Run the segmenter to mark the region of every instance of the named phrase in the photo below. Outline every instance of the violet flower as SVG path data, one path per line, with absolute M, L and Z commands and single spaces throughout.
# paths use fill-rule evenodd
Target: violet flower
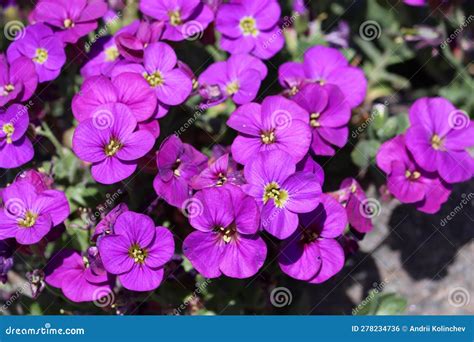
M 207 167 L 199 174 L 192 178 L 191 185 L 194 189 L 199 190 L 210 187 L 220 187 L 229 184 L 240 185 L 244 183 L 243 177 L 240 171 L 237 170 L 237 165 L 231 158 L 229 154 L 224 154 Z
M 235 139 L 232 145 L 232 155 L 237 162 L 244 164 L 253 159 L 257 153 L 263 151 L 282 150 L 290 154 L 293 158 L 294 162 L 300 161 L 307 153 L 311 142 L 311 131 L 309 127 L 310 117 L 309 113 L 292 101 L 280 96 L 268 96 L 263 101 L 261 105 L 256 103 L 251 103 L 240 106 L 237 110 L 232 113 L 226 124 L 240 133 Z
M 142 13 L 164 23 L 165 25 L 162 37 L 163 40 L 179 41 L 187 39 L 194 39 L 199 36 L 214 19 L 214 15 L 210 7 L 199 0 L 141 0 L 139 8 Z
M 98 26 L 97 22 L 107 11 L 107 4 L 102 0 L 40 0 L 36 5 L 32 15 L 33 22 L 41 22 L 49 25 L 55 29 L 59 38 L 65 43 L 76 43 L 81 37 L 86 35 L 90 32 L 95 30 Z
M 312 141 L 311 145 L 313 152 L 317 155 L 332 156 L 336 152 L 334 146 L 341 148 L 346 144 L 348 137 L 348 125 L 351 115 L 351 110 L 342 93 L 337 86 L 330 85 L 322 86 L 315 84 L 308 84 L 299 92 L 295 96 L 293 100 L 309 113 L 309 124 L 312 130 Z
M 259 59 L 246 54 L 237 54 L 232 56 L 226 61 L 222 61 L 214 63 L 207 68 L 199 77 L 198 81 L 201 87 L 218 86 L 222 96 L 218 96 L 221 102 L 227 98 L 231 98 L 237 104 L 244 104 L 250 102 L 256 97 L 262 81 L 267 76 L 267 68 L 263 62 Z M 211 102 L 215 95 L 210 98 L 204 95 L 205 100 Z
M 247 184 L 242 185 L 242 191 L 255 198 L 261 209 L 261 227 L 279 239 L 284 239 L 293 234 L 298 225 L 298 214 L 309 212 L 315 209 L 319 202 L 319 196 L 321 192 L 321 186 L 314 174 L 310 172 L 296 172 L 296 164 L 290 154 L 280 150 L 257 153 L 245 166 L 244 173 Z
M 256 203 L 253 198 L 246 195 L 237 187 L 232 186 L 223 188 L 210 188 L 200 191 L 193 197 L 193 201 L 200 203 L 203 209 L 201 213 L 190 216 L 190 223 L 197 231 L 187 236 L 183 244 L 183 252 L 199 273 L 208 278 L 216 278 L 222 274 L 234 278 L 245 278 L 255 275 L 262 266 L 266 258 L 267 248 L 262 238 L 258 236 L 259 222 L 259 211 Z
M 279 265 L 283 272 L 296 279 L 307 281 L 310 283 L 321 283 L 327 280 L 336 274 L 343 268 L 345 259 L 343 247 L 337 242 L 336 238 L 342 234 L 347 224 L 347 217 L 344 209 L 335 199 L 328 195 L 324 194 L 320 196 L 321 202 L 315 210 L 309 213 L 300 215 L 301 223 L 298 229 L 295 233 L 282 243 L 283 245 L 282 251 L 279 257 Z
M 141 21 L 137 20 L 123 28 L 115 34 L 115 41 L 119 53 L 125 60 L 136 63 L 140 63 L 143 62 L 144 52 L 145 48 L 150 44 L 158 42 L 162 34 L 164 27 L 164 22 L 150 22 L 146 20 Z
M 128 211 L 119 216 L 116 221 L 114 227 L 114 234 L 105 236 L 100 240 L 98 245 L 104 267 L 109 272 L 117 275 L 122 285 L 127 289 L 134 291 L 150 291 L 156 289 L 160 284 L 163 278 L 164 273 L 163 266 L 170 260 L 174 253 L 174 242 L 173 237 L 169 230 L 164 227 L 155 227 L 153 221 L 148 216 Z
M 45 269 L 45 280 L 48 285 L 61 289 L 66 298 L 74 302 L 81 302 L 98 301 L 102 298 L 111 295 L 114 282 L 114 278 L 103 270 L 97 274 L 97 269 L 93 269 L 87 256 L 83 256 L 77 251 L 69 249 L 64 249 L 53 255 L 49 261 Z
M 35 244 L 48 234 L 51 229 L 64 221 L 68 216 L 70 212 L 69 204 L 63 192 L 55 190 L 47 190 L 39 192 L 30 184 L 26 182 L 15 182 L 2 191 L 1 196 L 4 207 L 0 209 L 0 239 L 11 238 L 15 238 L 18 243 L 25 245 Z
M 17 100 L 21 102 L 27 101 L 33 94 L 36 89 L 38 81 L 38 76 L 37 76 L 34 63 L 28 58 L 24 57 L 20 57 L 12 61 L 7 61 L 4 54 L 0 54 L 0 107 L 4 106 L 11 101 Z
M 248 0 L 242 0 L 224 4 L 220 6 L 216 16 L 216 30 L 222 34 L 220 44 L 220 48 L 233 54 L 242 53 L 248 53 L 262 59 L 268 59 L 274 56 L 277 52 L 281 50 L 284 44 L 284 38 L 280 28 L 277 26 L 281 13 L 280 5 L 274 0 L 264 0 L 260 1 Z
M 474 171 L 472 165 L 473 158 L 466 149 L 474 145 L 474 121 L 465 113 L 457 109 L 445 98 L 437 98 L 423 98 L 416 101 L 410 109 L 409 116 L 411 124 L 406 133 L 406 145 L 412 154 L 415 160 L 420 167 L 429 172 L 437 172 L 446 183 L 457 183 L 471 179 Z
M 129 210 L 127 204 L 121 203 L 115 207 L 108 213 L 107 213 L 103 219 L 98 222 L 94 230 L 94 232 L 91 238 L 92 241 L 98 241 L 101 237 L 115 233 L 114 232 L 113 227 L 118 216 L 125 212 Z
M 164 199 L 169 204 L 176 207 L 181 207 L 185 200 L 189 199 L 191 189 L 190 185 L 191 179 L 205 168 L 207 161 L 207 157 L 188 144 L 182 143 L 180 139 L 173 134 L 163 141 L 157 154 L 157 164 L 158 172 L 153 183 L 154 188 L 158 195 Z
M 31 59 L 34 63 L 39 82 L 45 82 L 57 78 L 66 60 L 66 56 L 62 41 L 53 32 L 51 28 L 43 24 L 39 23 L 34 25 L 28 26 L 25 30 L 24 35 L 19 39 L 14 41 L 8 48 L 7 52 L 8 60 L 13 61 L 22 56 Z
M 436 172 L 428 172 L 421 168 L 415 161 L 412 155 L 407 148 L 404 135 L 399 135 L 383 144 L 376 155 L 377 166 L 387 174 L 387 182 L 388 190 L 398 199 L 403 203 L 412 203 L 416 206 L 418 210 L 428 213 L 436 213 L 444 202 L 448 199 L 451 192 L 451 187 L 440 178 Z
M 350 66 L 345 56 L 337 49 L 323 46 L 315 46 L 308 49 L 305 53 L 303 63 L 288 62 L 281 65 L 279 69 L 279 81 L 282 86 L 290 89 L 292 94 L 296 94 L 301 88 L 299 87 L 307 82 L 314 82 L 323 85 L 330 84 L 338 86 L 344 95 L 351 108 L 356 107 L 362 103 L 365 97 L 367 89 L 367 81 L 362 70 L 358 68 Z
M 34 149 L 32 144 L 26 134 L 29 124 L 28 108 L 18 104 L 12 104 L 4 111 L 0 109 L 0 168 L 16 168 L 30 161 L 34 155 Z
M 73 151 L 81 160 L 92 163 L 91 173 L 93 178 L 98 182 L 105 184 L 110 184 L 118 182 L 130 176 L 137 169 L 137 160 L 142 157 L 152 149 L 155 139 L 151 133 L 145 130 L 134 131 L 137 126 L 137 122 L 131 111 L 125 105 L 118 103 L 98 107 L 95 112 L 91 113 L 92 117 L 84 120 L 79 124 L 74 133 L 73 138 Z
M 81 75 L 84 79 L 94 76 L 104 76 L 111 77 L 111 72 L 117 64 L 124 63 L 126 62 L 121 57 L 113 36 L 108 38 L 101 38 L 92 46 L 90 54 L 88 55 L 89 59 L 87 63 L 80 70 Z
M 0 240 L 0 283 L 6 284 L 8 277 L 8 272 L 13 268 L 14 262 L 13 256 L 14 248 L 13 250 L 14 242 L 11 240 Z

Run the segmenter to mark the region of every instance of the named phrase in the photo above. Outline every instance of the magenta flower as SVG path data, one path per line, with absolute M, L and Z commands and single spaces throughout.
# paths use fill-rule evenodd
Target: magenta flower
M 362 103 L 365 97 L 367 89 L 367 81 L 362 70 L 358 68 L 350 66 L 347 60 L 341 52 L 334 48 L 319 46 L 315 46 L 306 51 L 304 57 L 304 63 L 300 63 L 290 62 L 282 64 L 279 69 L 279 79 L 280 83 L 283 87 L 290 88 L 292 94 L 296 94 L 301 89 L 300 86 L 308 82 L 316 82 L 322 85 L 330 84 L 338 86 L 344 95 L 351 108 L 356 107 Z
M 76 129 L 73 136 L 73 149 L 75 153 L 81 160 L 92 163 L 91 173 L 93 178 L 98 182 L 105 184 L 110 184 L 118 182 L 130 176 L 137 169 L 137 160 L 142 157 L 151 150 L 154 144 L 155 140 L 152 134 L 144 130 L 134 131 L 137 126 L 137 122 L 128 107 L 119 103 L 99 106 L 92 114 L 92 117 L 81 122 Z
M 182 143 L 180 139 L 173 134 L 164 140 L 157 154 L 157 164 L 158 172 L 154 180 L 153 185 L 156 192 L 162 198 L 169 204 L 176 207 L 181 207 L 185 200 L 189 199 L 191 190 L 190 183 L 192 178 L 204 169 L 207 163 L 207 157 L 188 144 Z
M 45 280 L 48 285 L 61 289 L 65 297 L 74 302 L 81 302 L 98 301 L 102 298 L 111 294 L 114 283 L 114 278 L 105 272 L 101 266 L 96 267 L 97 260 L 92 260 L 86 256 L 83 256 L 77 251 L 69 249 L 64 249 L 52 256 L 47 265 L 45 271 Z
M 143 64 L 126 64 L 118 66 L 113 70 L 113 76 L 126 72 L 139 74 L 146 80 L 150 89 L 154 92 L 158 102 L 158 117 L 162 117 L 167 112 L 168 106 L 182 104 L 190 94 L 193 87 L 191 78 L 177 66 L 177 59 L 176 54 L 170 46 L 160 42 L 151 44 L 145 49 L 143 60 Z
M 33 145 L 26 135 L 29 123 L 28 109 L 20 104 L 13 104 L 6 109 L 6 111 L 0 110 L 0 168 L 16 168 L 30 161 L 34 155 Z
M 376 159 L 378 167 L 384 171 L 387 175 L 387 182 L 388 190 L 398 199 L 403 203 L 414 203 L 418 210 L 428 213 L 436 213 L 448 198 L 451 192 L 451 187 L 438 177 L 437 172 L 428 172 L 418 166 L 405 144 L 405 136 L 399 135 L 383 144 L 378 151 Z
M 474 145 L 474 121 L 470 120 L 467 114 L 457 109 L 447 100 L 443 98 L 423 98 L 416 101 L 410 109 L 409 115 L 411 124 L 406 133 L 406 144 L 418 165 L 428 172 L 438 172 L 442 179 L 448 183 L 462 182 L 471 179 L 473 174 L 472 158 L 466 149 Z
M 340 190 L 332 194 L 345 208 L 350 225 L 357 231 L 361 233 L 367 233 L 373 229 L 371 218 L 372 215 L 366 207 L 371 204 L 366 196 L 365 192 L 356 180 L 352 178 L 345 178 L 340 185 Z
M 296 171 L 299 171 L 310 172 L 314 174 L 318 182 L 322 185 L 324 182 L 325 177 L 323 168 L 312 158 L 310 154 L 307 154 L 296 166 Z
M 261 81 L 267 76 L 267 69 L 264 63 L 259 59 L 246 54 L 238 54 L 231 56 L 228 60 L 214 63 L 205 70 L 199 77 L 198 81 L 201 87 L 217 86 L 220 92 L 219 97 L 219 102 L 223 101 L 227 98 L 231 98 L 236 104 L 244 104 L 253 100 L 256 96 L 260 87 Z M 209 101 L 213 98 L 205 98 Z
M 117 45 L 118 51 L 127 61 L 138 63 L 143 62 L 144 52 L 145 49 L 149 44 L 158 42 L 162 34 L 164 27 L 164 22 L 150 22 L 146 20 L 138 21 L 140 20 L 136 20 L 124 28 L 123 28 L 115 34 L 115 41 Z
M 186 39 L 193 39 L 200 36 L 202 31 L 213 21 L 214 15 L 211 9 L 200 0 L 141 0 L 139 8 L 141 12 L 157 20 L 165 23 L 164 31 L 162 37 L 163 40 L 180 41 Z
M 98 222 L 94 230 L 91 240 L 93 241 L 97 241 L 103 236 L 109 235 L 114 233 L 113 227 L 117 218 L 123 213 L 129 210 L 127 204 L 121 203 L 115 207 L 108 213 L 107 213 L 103 219 Z
M 328 195 L 324 194 L 321 197 L 321 202 L 315 210 L 310 213 L 301 215 L 301 225 L 295 233 L 283 242 L 283 246 L 282 251 L 279 257 L 279 265 L 283 272 L 296 279 L 307 281 L 310 283 L 321 283 L 327 280 L 336 274 L 343 268 L 345 259 L 343 247 L 337 242 L 336 238 L 342 234 L 347 224 L 347 217 L 344 209 L 335 199 Z
M 183 244 L 183 252 L 199 273 L 208 278 L 218 278 L 222 273 L 232 278 L 245 278 L 255 275 L 262 266 L 266 258 L 267 248 L 262 238 L 258 236 L 259 220 L 259 213 L 257 205 L 253 198 L 245 195 L 238 187 L 231 186 L 223 188 L 210 188 L 199 191 L 192 200 L 202 205 L 202 212 L 190 216 L 190 223 L 197 231 L 187 236 Z
M 296 166 L 292 157 L 284 151 L 274 150 L 257 154 L 245 165 L 244 174 L 248 184 L 242 185 L 242 189 L 249 195 L 254 197 L 261 208 L 261 227 L 279 239 L 284 239 L 293 234 L 298 225 L 298 214 L 309 212 L 315 209 L 319 202 L 319 196 L 321 192 L 321 186 L 312 172 L 296 172 Z
M 110 37 L 99 40 L 93 45 L 92 45 L 90 54 L 88 55 L 89 59 L 87 63 L 81 68 L 80 73 L 83 78 L 88 78 L 94 76 L 101 76 L 111 77 L 111 73 L 116 65 L 125 62 L 121 57 L 114 38 Z
M 43 172 L 32 169 L 29 169 L 18 174 L 15 178 L 15 182 L 27 182 L 35 187 L 36 191 L 40 192 L 51 189 L 54 181 L 51 176 Z
M 12 61 L 22 56 L 30 58 L 34 63 L 39 82 L 49 81 L 57 78 L 66 60 L 66 56 L 62 42 L 47 25 L 39 23 L 27 27 L 23 37 L 13 42 L 9 47 L 7 51 L 8 60 Z
M 156 99 L 146 81 L 141 76 L 131 73 L 124 73 L 112 78 L 112 80 L 103 76 L 94 76 L 87 79 L 83 84 L 79 93 L 74 96 L 72 103 L 72 107 L 73 113 L 76 119 L 81 122 L 91 117 L 93 113 L 97 112 L 98 108 L 103 105 L 115 103 L 120 103 L 126 105 L 134 116 L 136 121 L 141 122 L 150 118 L 154 113 L 156 106 Z
M 64 193 L 56 190 L 46 190 L 39 193 L 34 186 L 24 181 L 19 182 L 15 182 L 2 191 L 1 196 L 4 207 L 0 209 L 0 239 L 11 238 L 15 238 L 18 243 L 26 245 L 34 244 L 38 242 L 47 235 L 50 230 L 64 221 L 68 216 L 70 211 L 68 202 Z
M 134 291 L 150 291 L 156 289 L 161 283 L 164 273 L 163 266 L 170 260 L 174 253 L 174 242 L 173 237 L 169 230 L 164 227 L 155 227 L 152 219 L 145 215 L 127 211 L 122 214 L 116 219 L 114 227 L 114 234 L 105 236 L 98 241 L 98 246 L 104 267 L 109 272 L 117 275 L 122 285 L 127 289 Z
M 264 0 L 260 1 L 248 0 L 241 0 L 225 4 L 220 6 L 216 16 L 216 29 L 222 34 L 220 44 L 221 48 L 233 54 L 242 53 L 248 53 L 262 59 L 268 59 L 274 56 L 277 52 L 281 50 L 284 44 L 284 38 L 277 25 L 280 18 L 281 10 L 277 1 L 273 0 Z
M 198 190 L 210 187 L 220 187 L 229 184 L 240 185 L 244 183 L 242 173 L 237 170 L 237 165 L 231 158 L 229 154 L 224 154 L 207 167 L 199 174 L 193 177 L 191 184 L 192 188 Z
M 38 81 L 38 77 L 36 73 L 34 63 L 28 58 L 24 57 L 20 57 L 12 61 L 7 61 L 4 54 L 0 54 L 0 106 L 2 107 L 11 101 L 18 100 L 19 102 L 23 102 L 29 99 L 33 94 L 36 89 Z
M 309 127 L 310 115 L 302 108 L 292 101 L 280 96 L 268 96 L 263 101 L 261 105 L 256 103 L 251 103 L 240 106 L 236 111 L 234 111 L 226 124 L 240 133 L 235 139 L 232 145 L 232 155 L 237 162 L 244 164 L 253 159 L 258 152 L 263 151 L 282 150 L 290 154 L 293 158 L 294 162 L 300 161 L 307 153 L 311 142 L 311 132 Z
M 45 23 L 53 27 L 57 32 L 58 37 L 65 43 L 75 43 L 83 36 L 96 29 L 98 25 L 97 20 L 103 16 L 107 11 L 107 4 L 102 0 L 77 0 L 73 1 L 67 0 L 40 0 L 37 4 L 32 15 L 33 22 L 40 22 Z
M 315 84 L 307 84 L 301 91 L 297 93 L 293 100 L 309 113 L 309 124 L 312 130 L 312 149 L 316 155 L 331 156 L 335 154 L 334 146 L 342 147 L 346 144 L 348 137 L 348 125 L 351 115 L 351 109 L 344 96 L 337 86 L 330 85 L 322 86 Z

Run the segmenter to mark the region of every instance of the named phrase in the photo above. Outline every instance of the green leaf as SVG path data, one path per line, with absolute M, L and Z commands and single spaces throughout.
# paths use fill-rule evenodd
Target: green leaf
M 378 302 L 378 306 L 375 315 L 399 315 L 404 313 L 406 309 L 407 305 L 407 300 L 404 298 L 394 293 L 390 293 L 386 294 L 380 295 Z
M 354 163 L 358 166 L 364 169 L 368 167 L 373 161 L 378 150 L 380 146 L 380 142 L 375 140 L 363 140 L 358 142 L 351 153 L 351 157 Z

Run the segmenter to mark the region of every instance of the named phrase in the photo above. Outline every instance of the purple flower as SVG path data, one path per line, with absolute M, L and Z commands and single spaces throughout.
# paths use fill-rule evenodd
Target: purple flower
M 107 4 L 101 0 L 77 0 L 73 1 L 67 0 L 40 0 L 36 6 L 32 15 L 33 22 L 42 22 L 48 24 L 58 31 L 57 34 L 64 43 L 75 43 L 83 36 L 96 29 L 98 25 L 97 20 L 103 16 L 107 11 Z
M 256 103 L 251 103 L 243 105 L 233 112 L 226 124 L 240 133 L 235 139 L 232 145 L 232 155 L 237 162 L 244 164 L 253 159 L 257 153 L 261 151 L 282 150 L 290 154 L 293 158 L 294 162 L 300 161 L 307 153 L 311 142 L 311 131 L 309 127 L 310 115 L 302 108 L 292 101 L 280 96 L 269 96 L 264 99 L 261 105 Z
M 115 222 L 113 235 L 104 236 L 99 242 L 99 249 L 105 269 L 109 272 L 117 275 L 122 285 L 127 289 L 134 291 L 150 291 L 156 289 L 161 283 L 164 273 L 163 266 L 170 260 L 174 253 L 174 242 L 173 237 L 169 230 L 164 227 L 156 227 L 151 219 L 145 215 L 127 211 L 119 216 Z
M 229 154 L 225 154 L 216 160 L 199 174 L 194 177 L 191 182 L 193 189 L 199 190 L 210 187 L 220 187 L 229 184 L 240 185 L 244 182 L 240 171 L 236 170 L 237 164 L 231 159 Z
M 319 202 L 319 196 L 321 192 L 321 187 L 315 175 L 310 172 L 296 172 L 296 166 L 292 157 L 284 151 L 275 150 L 257 154 L 245 165 L 244 174 L 248 184 L 242 185 L 244 192 L 254 197 L 261 208 L 261 227 L 279 239 L 284 239 L 293 234 L 298 225 L 298 214 L 309 212 L 315 209 Z
M 98 268 L 93 266 L 88 257 L 82 255 L 77 251 L 69 249 L 64 249 L 51 257 L 45 269 L 45 280 L 48 285 L 61 289 L 65 297 L 74 302 L 82 302 L 97 301 L 104 297 L 108 296 L 112 293 L 112 289 L 115 279 L 102 269 L 98 273 Z
M 86 119 L 79 124 L 74 133 L 73 140 L 73 149 L 75 153 L 81 160 L 92 163 L 91 173 L 93 178 L 98 182 L 105 184 L 111 184 L 122 180 L 130 176 L 137 169 L 137 160 L 142 157 L 151 150 L 154 144 L 155 140 L 153 136 L 150 132 L 143 130 L 134 131 L 137 126 L 137 122 L 131 111 L 124 104 L 116 103 L 98 107 L 92 114 L 92 118 Z
M 4 106 L 11 101 L 16 100 L 23 102 L 29 99 L 33 94 L 36 89 L 38 81 L 38 77 L 36 73 L 34 63 L 28 58 L 24 57 L 20 57 L 12 61 L 7 61 L 4 54 L 0 54 L 0 107 Z
M 89 55 L 89 61 L 81 68 L 80 72 L 82 77 L 87 78 L 94 76 L 99 76 L 101 75 L 109 77 L 111 76 L 111 72 L 116 65 L 125 62 L 121 57 L 113 36 L 108 38 L 103 38 L 99 40 L 91 47 L 91 51 Z
M 35 187 L 36 191 L 40 192 L 51 189 L 54 181 L 52 177 L 49 175 L 40 171 L 35 170 L 31 169 L 22 172 L 17 175 L 14 182 L 27 182 Z
M 93 241 L 97 241 L 103 236 L 109 235 L 114 233 L 113 227 L 118 216 L 125 212 L 129 210 L 127 205 L 123 203 L 120 203 L 109 212 L 105 216 L 96 226 L 93 234 L 91 240 Z
M 189 199 L 191 190 L 190 183 L 192 178 L 205 168 L 207 161 L 207 157 L 195 149 L 191 145 L 182 143 L 180 139 L 173 134 L 164 140 L 157 154 L 157 164 L 158 172 L 153 183 L 154 188 L 158 195 L 164 199 L 169 204 L 176 207 L 181 207 L 185 200 Z
M 300 90 L 299 85 L 309 82 L 315 82 L 321 85 L 329 84 L 338 86 L 344 95 L 351 108 L 356 107 L 362 103 L 365 97 L 367 89 L 367 81 L 362 70 L 358 68 L 350 66 L 344 55 L 336 49 L 322 46 L 315 46 L 306 51 L 304 57 L 304 63 L 287 62 L 281 65 L 279 69 L 279 80 L 281 85 L 286 88 L 290 88 L 294 95 Z
M 384 171 L 387 175 L 387 182 L 388 190 L 398 199 L 403 203 L 414 203 L 418 210 L 428 213 L 436 213 L 444 202 L 448 199 L 451 191 L 451 187 L 438 177 L 437 172 L 428 172 L 418 166 L 405 144 L 405 138 L 402 134 L 382 144 L 377 154 L 376 159 L 378 167 Z
M 248 0 L 242 0 L 221 5 L 216 16 L 216 29 L 222 34 L 220 44 L 222 49 L 233 54 L 242 53 L 248 53 L 263 59 L 268 59 L 275 55 L 284 46 L 284 37 L 277 25 L 280 18 L 281 10 L 277 1 L 273 0 L 264 0 L 260 1 Z
M 264 63 L 259 59 L 246 54 L 239 54 L 231 56 L 228 60 L 214 63 L 205 70 L 200 76 L 198 80 L 201 87 L 218 86 L 220 92 L 219 96 L 220 102 L 230 97 L 236 104 L 244 104 L 253 100 L 256 96 L 260 87 L 261 81 L 267 76 L 267 69 Z M 204 99 L 212 101 L 215 96 L 208 97 Z
M 347 224 L 347 217 L 343 207 L 333 198 L 329 195 L 323 194 L 321 197 L 321 202 L 315 210 L 310 213 L 301 215 L 301 225 L 295 233 L 283 242 L 282 252 L 279 257 L 279 265 L 283 272 L 296 279 L 307 281 L 310 283 L 321 283 L 327 280 L 339 272 L 344 267 L 344 251 L 340 244 L 335 239 L 342 234 Z
M 410 109 L 409 114 L 411 125 L 406 133 L 406 144 L 418 165 L 428 172 L 438 172 L 442 179 L 448 183 L 462 182 L 470 179 L 473 175 L 472 158 L 466 149 L 474 145 L 474 121 L 470 120 L 467 114 L 457 109 L 447 100 L 443 98 L 423 98 L 416 101 Z
M 165 23 L 164 31 L 162 37 L 163 40 L 180 41 L 186 39 L 194 39 L 200 36 L 202 31 L 213 21 L 214 15 L 211 9 L 200 0 L 141 0 L 139 8 L 146 15 Z
M 211 278 L 219 277 L 222 273 L 232 278 L 246 278 L 254 275 L 262 266 L 266 258 L 267 248 L 262 238 L 258 236 L 259 220 L 259 213 L 257 205 L 252 197 L 247 196 L 237 187 L 232 186 L 224 188 L 211 188 L 200 191 L 193 197 L 193 201 L 201 204 L 202 212 L 190 216 L 190 223 L 197 231 L 187 236 L 183 244 L 183 252 L 193 265 L 204 277 Z
M 345 178 L 340 185 L 340 190 L 332 194 L 345 208 L 350 225 L 357 231 L 361 233 L 366 233 L 372 230 L 373 227 L 370 213 L 368 213 L 366 207 L 369 203 L 369 201 L 364 191 L 356 180 L 352 178 Z
M 14 243 L 10 240 L 0 240 L 0 283 L 6 284 L 8 277 L 8 273 L 12 268 L 14 264 L 13 253 L 13 249 Z
M 0 168 L 16 168 L 30 161 L 34 155 L 33 145 L 26 135 L 29 123 L 29 118 L 27 108 L 18 104 L 12 104 L 6 111 L 0 110 Z
M 141 21 L 137 20 L 125 27 L 115 34 L 115 40 L 119 53 L 128 61 L 139 63 L 143 62 L 144 52 L 145 49 L 149 44 L 158 42 L 162 34 L 164 27 L 164 22 L 151 22 L 144 20 Z
M 312 149 L 316 155 L 331 156 L 335 154 L 334 146 L 342 147 L 346 144 L 348 137 L 348 128 L 347 126 L 351 116 L 351 110 L 342 93 L 337 86 L 330 85 L 322 86 L 315 84 L 308 84 L 299 92 L 295 96 L 293 100 L 309 113 L 309 124 L 312 130 Z
M 177 62 L 176 54 L 170 46 L 164 43 L 159 42 L 148 45 L 144 53 L 143 64 L 128 64 L 117 66 L 113 71 L 112 75 L 115 76 L 124 73 L 134 73 L 138 74 L 146 80 L 151 91 L 154 92 L 158 102 L 158 115 L 154 117 L 162 117 L 167 111 L 167 106 L 182 104 L 187 98 L 191 92 L 193 87 L 191 78 L 179 68 L 176 66 Z
M 154 113 L 156 106 L 156 99 L 146 81 L 141 76 L 131 73 L 124 73 L 112 78 L 112 80 L 103 76 L 94 76 L 87 79 L 83 84 L 79 93 L 74 96 L 72 103 L 72 107 L 73 113 L 76 119 L 81 122 L 91 117 L 93 113 L 97 112 L 98 107 L 106 104 L 119 103 L 126 105 L 139 123 L 150 118 Z
M 27 27 L 22 38 L 15 41 L 10 45 L 7 51 L 8 60 L 12 61 L 22 56 L 29 58 L 34 62 L 39 82 L 43 82 L 52 80 L 59 76 L 60 71 L 66 60 L 66 56 L 62 42 L 47 25 L 39 23 Z
M 69 204 L 63 192 L 55 190 L 46 190 L 39 193 L 32 184 L 21 182 L 15 182 L 3 190 L 1 196 L 4 207 L 0 209 L 0 239 L 11 238 L 15 238 L 18 243 L 26 245 L 34 244 L 40 241 L 51 229 L 64 221 L 68 216 L 70 212 Z
M 311 154 L 307 154 L 296 166 L 296 171 L 299 171 L 310 172 L 314 174 L 317 180 L 321 185 L 324 183 L 324 179 L 325 177 L 323 168 L 309 155 Z

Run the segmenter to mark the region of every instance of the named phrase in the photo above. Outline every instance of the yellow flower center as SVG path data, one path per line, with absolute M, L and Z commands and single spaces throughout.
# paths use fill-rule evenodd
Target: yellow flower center
M 42 64 L 46 62 L 48 58 L 48 51 L 45 49 L 41 48 L 37 48 L 36 51 L 35 58 L 34 56 L 33 61 L 37 63 Z
M 143 264 L 148 255 L 148 251 L 146 249 L 142 248 L 137 244 L 133 244 L 129 249 L 128 255 L 137 263 Z
M 248 16 L 241 18 L 239 25 L 241 30 L 245 36 L 251 35 L 255 37 L 260 33 L 256 27 L 256 20 L 252 17 Z
M 111 157 L 115 155 L 123 146 L 123 145 L 118 139 L 112 138 L 109 142 L 104 148 L 104 151 L 107 156 Z
M 11 84 L 7 84 L 2 87 L 4 88 L 0 88 L 1 90 L 0 96 L 8 96 L 9 93 L 13 91 L 14 91 L 15 87 Z
M 227 180 L 227 178 L 223 173 L 219 173 L 218 176 L 218 181 L 216 182 L 216 186 L 220 186 L 224 185 Z
M 117 47 L 115 46 L 113 46 L 106 49 L 105 50 L 105 60 L 109 62 L 115 61 L 119 56 L 119 52 Z
M 11 138 L 15 130 L 15 129 L 12 123 L 7 123 L 3 125 L 2 130 L 6 135 L 6 142 L 10 144 L 12 143 L 12 138 Z
M 173 169 L 173 173 L 176 177 L 180 177 L 181 176 L 179 168 L 181 162 L 182 161 L 178 158 L 175 162 L 172 168 Z
M 265 144 L 270 144 L 274 143 L 276 139 L 275 135 L 276 134 L 272 131 L 268 132 L 262 132 L 260 136 L 261 137 L 261 141 Z
M 436 150 L 440 150 L 443 149 L 443 144 L 444 142 L 442 138 L 436 134 L 434 134 L 431 139 L 431 143 L 432 147 Z
M 176 11 L 170 11 L 168 14 L 170 20 L 170 24 L 173 26 L 177 26 L 182 24 L 181 14 L 180 14 L 179 10 L 174 10 Z
M 271 197 L 272 198 L 276 207 L 281 208 L 283 208 L 289 196 L 287 191 L 280 188 L 279 184 L 275 182 L 271 182 L 265 186 L 264 190 L 263 201 L 265 205 Z
M 73 28 L 75 26 L 74 22 L 70 19 L 68 18 L 64 20 L 63 24 L 65 28 Z
M 18 222 L 19 226 L 25 228 L 30 228 L 35 224 L 38 217 L 38 214 L 36 214 L 30 211 L 27 211 L 24 218 L 23 219 L 19 219 Z
M 319 127 L 321 126 L 319 121 L 320 113 L 312 113 L 310 116 L 310 125 L 315 128 Z
M 406 178 L 411 180 L 415 180 L 419 178 L 421 176 L 420 172 L 416 171 L 412 172 L 408 170 L 406 170 L 405 175 Z
M 236 234 L 236 229 L 234 224 L 233 224 L 228 227 L 224 228 L 225 227 L 218 227 L 214 228 L 214 232 L 216 232 L 220 235 L 222 239 L 226 244 L 230 242 Z
M 324 86 L 326 82 L 324 81 L 326 80 L 321 79 L 319 80 L 318 80 L 315 82 L 322 86 Z
M 296 86 L 292 86 L 290 90 L 290 95 L 292 96 L 296 95 L 299 91 L 298 87 Z
M 239 83 L 236 81 L 232 81 L 234 82 L 229 82 L 226 86 L 226 90 L 229 95 L 233 95 L 233 94 L 237 93 L 240 87 Z
M 153 72 L 155 73 L 149 74 L 145 73 L 144 76 L 147 81 L 150 85 L 152 87 L 160 86 L 164 84 L 164 80 L 163 75 L 158 71 Z

